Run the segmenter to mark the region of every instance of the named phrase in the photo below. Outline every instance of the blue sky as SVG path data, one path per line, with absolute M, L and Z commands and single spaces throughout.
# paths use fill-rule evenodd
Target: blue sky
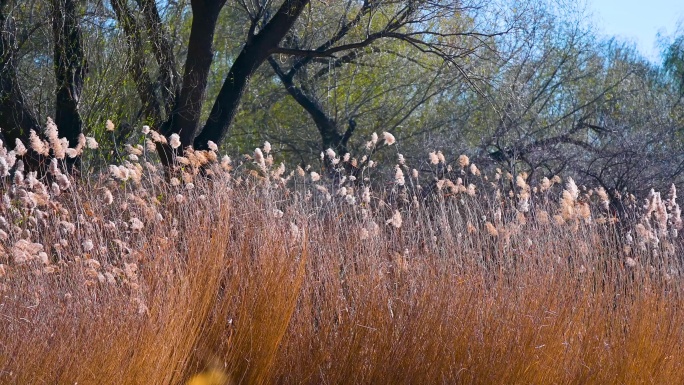
M 587 10 L 593 14 L 593 18 L 600 31 L 609 36 L 617 36 L 622 40 L 633 42 L 642 53 L 649 59 L 655 62 L 659 62 L 659 50 L 656 46 L 658 31 L 669 36 L 676 31 L 678 20 L 684 22 L 684 0 L 648 0 L 644 1 L 632 0 L 586 0 Z

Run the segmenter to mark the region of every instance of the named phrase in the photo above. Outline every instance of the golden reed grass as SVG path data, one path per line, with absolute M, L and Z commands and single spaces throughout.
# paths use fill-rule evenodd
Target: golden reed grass
M 157 384 L 343 384 L 347 383 L 588 384 L 684 384 L 684 319 L 680 262 L 682 252 L 675 189 L 666 200 L 653 192 L 644 208 L 628 197 L 621 200 L 626 213 L 618 219 L 608 204 L 606 191 L 581 189 L 571 180 L 543 180 L 538 187 L 527 186 L 526 178 L 498 174 L 489 181 L 463 157 L 456 162 L 455 177 L 439 173 L 430 194 L 422 194 L 415 173 L 402 164 L 386 172 L 397 183 L 382 192 L 357 186 L 364 176 L 327 179 L 306 169 L 286 177 L 266 150 L 239 166 L 210 154 L 186 153 L 168 184 L 150 163 L 134 161 L 110 168 L 111 177 L 62 181 L 56 188 L 34 174 L 7 176 L 2 185 L 0 261 L 0 383 Z M 194 163 L 210 162 L 209 179 L 196 172 Z M 445 162 L 436 156 L 431 168 Z

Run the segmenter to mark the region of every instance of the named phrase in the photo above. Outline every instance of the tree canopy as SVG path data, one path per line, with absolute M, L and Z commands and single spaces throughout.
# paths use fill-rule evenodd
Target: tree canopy
M 599 36 L 581 8 L 564 2 L 544 1 L 483 2 L 475 0 L 351 0 L 339 1 L 279 0 L 168 0 L 1 0 L 0 5 L 0 135 L 5 144 L 30 143 L 32 132 L 43 136 L 45 122 L 51 117 L 70 147 L 78 146 L 82 133 L 97 137 L 115 155 L 117 146 L 139 141 L 135 128 L 147 124 L 165 136 L 178 135 L 181 146 L 204 150 L 212 141 L 230 152 L 243 152 L 268 139 L 279 156 L 309 165 L 328 147 L 341 154 L 359 151 L 372 132 L 390 131 L 398 137 L 404 157 L 418 156 L 427 149 L 441 149 L 447 154 L 467 153 L 481 164 L 527 174 L 530 179 L 566 172 L 616 191 L 681 181 L 684 160 L 681 149 L 683 78 L 682 32 L 664 40 L 662 64 L 649 63 L 630 45 Z M 40 168 L 52 154 L 40 154 L 30 148 L 24 156 L 26 166 Z M 158 145 L 159 158 L 168 164 L 176 151 L 168 145 Z M 104 130 L 107 119 L 116 123 L 113 134 Z M 78 169 L 78 158 L 67 161 L 64 167 Z

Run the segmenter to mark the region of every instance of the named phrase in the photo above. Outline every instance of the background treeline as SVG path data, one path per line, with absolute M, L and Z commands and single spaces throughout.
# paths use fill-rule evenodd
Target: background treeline
M 101 158 L 89 165 L 116 161 L 116 146 L 142 141 L 138 128 L 145 123 L 165 135 L 178 134 L 184 147 L 206 148 L 210 140 L 232 154 L 247 153 L 266 139 L 273 144 L 275 156 L 292 163 L 311 164 L 320 162 L 319 152 L 331 147 L 339 154 L 360 154 L 372 132 L 390 131 L 398 138 L 399 151 L 416 166 L 430 161 L 423 158 L 426 150 L 442 150 L 448 161 L 465 152 L 482 167 L 498 167 L 515 175 L 525 171 L 530 182 L 561 173 L 608 190 L 638 192 L 683 181 L 684 159 L 682 132 L 684 125 L 684 31 L 662 38 L 662 63 L 651 63 L 631 45 L 599 36 L 583 7 L 561 1 L 351 0 L 203 0 L 156 1 L 152 0 L 0 0 L 0 136 L 11 149 L 18 139 L 28 144 L 31 130 L 41 133 L 49 116 L 54 119 L 62 136 L 75 148 L 80 133 L 95 137 L 112 159 Z M 47 164 L 28 152 L 26 164 Z M 159 145 L 163 162 L 174 150 Z M 110 118 L 116 129 L 108 133 L 105 123 Z

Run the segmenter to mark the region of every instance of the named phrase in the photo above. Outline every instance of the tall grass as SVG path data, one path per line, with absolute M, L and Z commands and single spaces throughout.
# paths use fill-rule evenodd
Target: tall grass
M 300 170 L 286 177 L 264 148 L 240 165 L 218 160 L 215 153 L 188 153 L 178 160 L 179 168 L 166 176 L 137 155 L 143 151 L 130 147 L 131 162 L 110 170 L 111 174 L 75 180 L 60 173 L 57 162 L 43 178 L 16 170 L 2 181 L 3 200 L 0 210 L 0 383 L 158 384 L 244 383 L 249 384 L 292 383 L 329 384 L 358 383 L 488 383 L 684 384 L 684 316 L 682 304 L 680 216 L 674 189 L 667 200 L 653 192 L 644 208 L 629 197 L 609 199 L 603 190 L 582 190 L 571 181 L 542 180 L 538 186 L 529 186 L 524 175 L 485 178 L 463 158 L 450 168 L 434 154 L 425 168 L 435 177 L 419 179 L 403 164 L 388 173 L 394 181 L 383 188 L 369 188 L 367 160 L 356 169 L 344 166 L 353 162 L 329 154 L 333 177 L 328 178 Z M 2 150 L 5 159 L 17 154 Z

